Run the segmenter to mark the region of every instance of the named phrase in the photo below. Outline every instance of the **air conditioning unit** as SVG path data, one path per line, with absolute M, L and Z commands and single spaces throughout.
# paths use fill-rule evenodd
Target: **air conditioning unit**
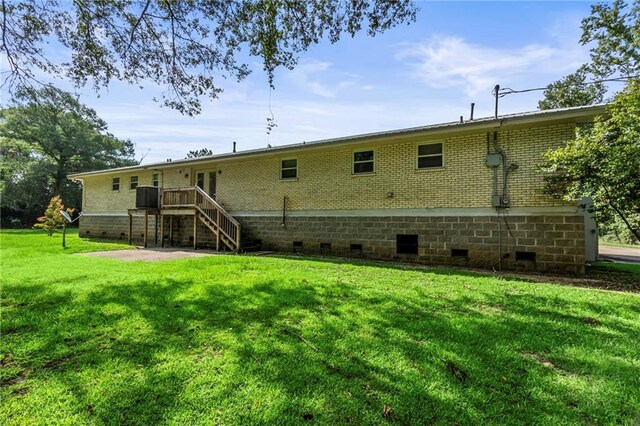
M 138 186 L 136 189 L 136 208 L 151 208 L 155 209 L 159 208 L 159 188 L 154 186 Z

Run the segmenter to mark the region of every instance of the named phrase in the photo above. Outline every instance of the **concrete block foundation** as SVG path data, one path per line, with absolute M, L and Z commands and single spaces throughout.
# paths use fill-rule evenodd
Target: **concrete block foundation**
M 283 227 L 282 216 L 234 216 L 242 224 L 242 237 L 261 241 L 263 249 L 278 251 L 385 260 L 408 261 L 427 264 L 463 266 L 497 269 L 585 274 L 584 215 L 489 216 L 380 216 L 372 217 L 350 216 L 288 216 Z M 128 216 L 84 216 L 80 222 L 80 236 L 127 240 Z M 173 218 L 173 245 L 192 245 L 193 217 L 183 216 Z M 214 235 L 203 224 L 198 223 L 198 242 L 209 248 L 215 245 Z M 144 231 L 143 217 L 133 216 L 133 241 L 140 242 Z M 149 216 L 149 241 L 154 242 L 155 217 Z M 164 237 L 167 244 L 169 236 L 169 218 L 165 217 Z

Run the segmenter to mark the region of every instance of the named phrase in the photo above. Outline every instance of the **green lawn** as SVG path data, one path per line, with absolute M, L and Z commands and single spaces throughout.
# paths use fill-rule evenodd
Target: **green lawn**
M 2 309 L 0 424 L 304 424 L 525 424 L 637 424 L 640 420 L 640 295 L 556 285 L 443 269 L 411 269 L 359 262 L 230 255 L 152 263 L 75 256 L 75 252 L 110 248 L 109 244 L 78 240 L 77 234 L 68 238 L 69 250 L 60 249 L 60 239 L 29 231 L 1 233 Z

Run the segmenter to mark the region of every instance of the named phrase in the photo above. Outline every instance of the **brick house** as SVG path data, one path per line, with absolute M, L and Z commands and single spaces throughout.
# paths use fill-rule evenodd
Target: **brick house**
M 238 251 L 244 241 L 260 242 L 264 249 L 373 258 L 408 260 L 425 263 L 583 273 L 586 262 L 596 256 L 595 223 L 577 203 L 569 203 L 543 195 L 544 177 L 536 169 L 543 153 L 574 138 L 576 126 L 604 113 L 604 105 L 524 113 L 353 136 L 320 141 L 70 175 L 83 184 L 83 216 L 80 222 L 81 236 L 144 239 L 148 233 L 161 244 L 205 246 Z M 156 205 L 136 206 L 136 195 L 144 185 L 157 187 Z

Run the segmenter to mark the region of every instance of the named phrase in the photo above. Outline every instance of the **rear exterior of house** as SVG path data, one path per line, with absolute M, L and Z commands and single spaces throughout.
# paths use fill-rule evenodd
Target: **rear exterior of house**
M 144 234 L 143 216 L 133 216 L 129 232 L 129 213 L 135 208 L 137 186 L 157 186 L 162 198 L 158 209 L 148 219 L 147 229 L 163 243 L 178 245 L 205 245 L 240 249 L 239 239 L 259 241 L 264 249 L 379 259 L 405 260 L 431 264 L 448 264 L 496 268 L 583 273 L 585 262 L 594 255 L 595 224 L 580 206 L 544 195 L 544 176 L 536 170 L 543 153 L 575 137 L 576 127 L 605 112 L 603 105 L 519 114 L 365 135 L 200 158 L 78 174 L 69 177 L 83 182 L 83 215 L 80 224 L 81 236 L 140 239 Z M 222 213 L 238 224 L 238 236 L 215 230 Z M 184 211 L 204 198 L 210 209 Z

